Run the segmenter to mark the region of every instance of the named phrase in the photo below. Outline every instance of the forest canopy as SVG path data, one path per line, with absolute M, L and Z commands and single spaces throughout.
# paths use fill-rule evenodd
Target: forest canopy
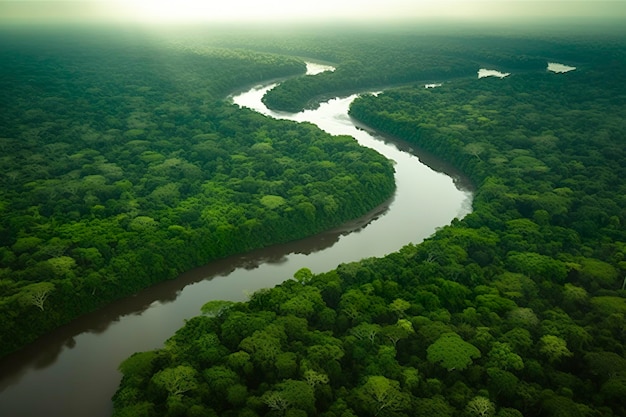
M 360 97 L 351 107 L 351 116 L 368 126 L 429 151 L 464 171 L 476 185 L 473 213 L 442 228 L 423 243 L 409 245 L 385 257 L 346 264 L 319 275 L 303 268 L 281 285 L 254 293 L 246 303 L 209 302 L 158 350 L 134 354 L 119 366 L 124 378 L 113 400 L 116 416 L 442 416 L 626 416 L 626 290 L 626 145 L 626 59 L 624 38 L 563 39 L 534 36 L 430 36 L 396 33 L 320 34 L 277 39 L 271 35 L 207 39 L 189 44 L 178 39 L 165 45 L 127 34 L 96 34 L 91 37 L 14 35 L 0 37 L 1 105 L 0 278 L 0 355 L 9 353 L 51 329 L 101 305 L 212 259 L 315 233 L 358 216 L 388 198 L 394 190 L 392 163 L 347 137 L 331 137 L 310 124 L 276 121 L 228 103 L 225 97 L 234 90 L 269 79 L 292 77 L 269 93 L 264 102 L 277 109 L 299 110 L 332 95 L 365 89 L 386 91 Z M 304 77 L 304 61 L 298 55 L 333 63 L 337 71 Z M 476 72 L 484 67 L 512 73 L 509 77 L 476 79 Z M 558 74 L 546 71 L 548 61 L 576 66 L 573 72 Z
M 444 85 L 426 90 L 422 81 L 355 100 L 350 115 L 374 129 L 406 140 L 460 167 L 477 185 L 473 213 L 441 229 L 421 244 L 410 244 L 389 256 L 340 265 L 334 270 L 315 275 L 305 269 L 281 285 L 254 293 L 246 303 L 210 304 L 166 342 L 162 349 L 134 354 L 120 365 L 125 378 L 114 398 L 115 415 L 326 416 L 621 416 L 626 414 L 625 310 L 626 242 L 625 122 L 626 72 L 623 40 L 610 44 L 498 39 L 484 39 L 471 49 L 472 41 L 455 40 L 472 58 L 504 70 L 519 68 L 505 79 L 468 77 L 456 79 L 437 78 Z M 291 105 L 302 107 L 329 91 L 354 89 L 350 76 L 337 74 L 298 78 L 277 88 L 281 97 L 299 97 Z M 376 87 L 375 70 L 356 70 L 369 57 L 374 63 L 378 49 L 355 48 L 353 65 L 340 61 L 364 78 L 363 85 Z M 529 64 L 548 58 L 579 63 L 575 72 L 555 74 Z M 328 57 L 350 50 L 351 39 L 310 47 Z M 405 54 L 377 66 L 379 72 L 402 73 Z M 380 39 L 363 37 L 357 42 L 376 44 Z M 426 52 L 424 62 L 436 61 Z
M 392 164 L 373 150 L 362 148 L 350 137 L 332 137 L 311 124 L 277 121 L 228 103 L 224 97 L 236 88 L 264 80 L 304 73 L 306 64 L 299 59 L 250 51 L 201 46 L 162 45 L 147 39 L 96 33 L 86 37 L 9 34 L 0 41 L 0 88 L 3 96 L 0 117 L 1 175 L 0 214 L 0 355 L 8 354 L 55 327 L 111 301 L 215 259 L 280 242 L 290 241 L 323 231 L 360 216 L 388 199 L 395 189 Z

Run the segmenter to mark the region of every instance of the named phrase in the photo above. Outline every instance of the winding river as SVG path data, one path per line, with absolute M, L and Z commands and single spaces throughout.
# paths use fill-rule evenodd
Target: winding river
M 264 287 L 276 285 L 304 266 L 317 273 L 335 268 L 338 264 L 390 253 L 410 242 L 419 242 L 456 217 L 462 217 L 471 211 L 472 195 L 467 184 L 451 169 L 422 153 L 418 154 L 409 145 L 378 136 L 361 127 L 347 116 L 349 105 L 356 95 L 334 99 L 322 104 L 318 109 L 294 114 L 273 113 L 264 107 L 260 99 L 272 85 L 255 87 L 231 98 L 235 103 L 274 117 L 311 122 L 332 134 L 346 134 L 355 137 L 362 146 L 371 147 L 395 162 L 397 190 L 393 198 L 365 216 L 334 230 L 289 244 L 279 245 L 218 261 L 183 274 L 176 279 L 156 285 L 133 296 L 113 303 L 99 311 L 84 316 L 46 336 L 21 351 L 0 360 L 0 417 L 44 416 L 49 417 L 88 417 L 110 416 L 112 411 L 111 399 L 122 377 L 116 369 L 119 363 L 134 352 L 157 348 L 189 318 L 199 314 L 201 305 L 212 299 L 245 300 L 247 294 Z M 321 67 L 312 65 L 311 73 Z

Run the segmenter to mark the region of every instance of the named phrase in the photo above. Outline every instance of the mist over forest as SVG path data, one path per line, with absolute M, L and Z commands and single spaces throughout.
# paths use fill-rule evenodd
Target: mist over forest
M 626 34 L 620 23 L 626 12 L 621 2 L 545 2 L 541 13 L 534 2 L 509 2 L 487 14 L 463 12 L 469 6 L 455 1 L 417 17 L 414 9 L 403 18 L 399 6 L 375 24 L 364 15 L 346 19 L 342 11 L 357 6 L 346 2 L 333 18 L 258 19 L 189 19 L 195 3 L 164 21 L 171 4 L 148 10 L 145 1 L 104 13 L 100 2 L 1 2 L 0 41 L 0 364 L 11 362 L 34 343 L 80 317 L 205 264 L 335 229 L 394 200 L 396 163 L 348 136 L 333 136 L 312 123 L 277 120 L 231 102 L 233 93 L 276 82 L 261 100 L 268 109 L 289 114 L 315 110 L 330 99 L 360 94 L 350 105 L 349 117 L 362 127 L 421 151 L 459 170 L 473 184 L 472 212 L 442 225 L 424 241 L 404 241 L 401 249 L 385 256 L 344 263 L 318 274 L 305 267 L 283 277 L 278 285 L 251 293 L 245 301 L 208 299 L 161 347 L 130 355 L 102 378 L 117 388 L 99 393 L 105 403 L 93 412 L 119 416 L 502 416 L 626 416 L 626 121 Z M 38 378 L 21 371 L 1 383 L 0 414 L 27 415 L 10 391 Z M 333 69 L 305 76 L 308 61 Z M 479 78 L 480 68 L 508 76 Z M 54 359 L 71 348 L 57 347 Z

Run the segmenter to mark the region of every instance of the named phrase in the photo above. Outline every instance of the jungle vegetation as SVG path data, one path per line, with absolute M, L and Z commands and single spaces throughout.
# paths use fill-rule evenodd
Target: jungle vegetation
M 331 137 L 313 125 L 273 120 L 223 100 L 233 90 L 258 81 L 304 73 L 303 60 L 266 53 L 209 47 L 191 47 L 153 41 L 134 33 L 58 33 L 28 34 L 7 32 L 0 37 L 0 145 L 1 151 L 0 200 L 0 356 L 14 351 L 42 334 L 86 312 L 212 260 L 275 243 L 286 242 L 323 231 L 360 216 L 389 198 L 395 189 L 392 164 L 376 152 L 361 147 L 350 137 Z
M 527 38 L 511 43 L 509 39 L 484 39 L 472 50 L 470 40 L 454 40 L 467 54 L 499 69 L 523 68 L 505 79 L 444 79 L 452 70 L 434 81 L 444 81 L 441 87 L 425 90 L 423 82 L 362 97 L 353 103 L 351 115 L 371 127 L 415 144 L 460 167 L 477 185 L 473 213 L 444 227 L 421 244 L 410 244 L 389 256 L 340 265 L 334 270 L 316 275 L 304 268 L 282 284 L 253 294 L 246 303 L 210 302 L 158 350 L 134 354 L 119 366 L 125 377 L 114 398 L 115 416 L 363 416 L 626 416 L 626 291 L 626 180 L 626 76 L 623 38 L 607 42 L 534 41 Z M 302 107 L 326 92 L 351 90 L 355 85 L 347 62 L 345 71 L 286 82 L 275 90 L 276 108 Z M 407 53 L 387 62 L 373 63 L 381 50 L 354 48 L 355 65 L 361 65 L 363 84 L 374 87 L 382 82 L 377 73 L 402 74 L 405 57 L 417 52 L 406 42 Z M 548 60 L 578 65 L 576 71 L 558 75 L 544 70 Z M 351 50 L 349 40 L 332 49 L 328 44 L 315 43 L 328 57 Z M 508 67 L 497 67 L 496 59 L 507 59 Z M 423 62 L 439 62 L 426 52 Z M 383 42 L 363 36 L 358 42 Z M 306 41 L 290 47 L 306 49 Z M 540 70 L 533 67 L 539 59 L 544 60 Z

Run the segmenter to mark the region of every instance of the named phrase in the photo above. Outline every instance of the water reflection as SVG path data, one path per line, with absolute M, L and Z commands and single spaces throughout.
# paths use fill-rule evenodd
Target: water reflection
M 181 274 L 176 279 L 162 282 L 141 291 L 130 297 L 115 301 L 99 310 L 80 317 L 72 322 L 42 337 L 34 343 L 17 352 L 0 359 L 1 376 L 0 381 L 0 392 L 9 386 L 18 383 L 20 378 L 28 369 L 28 363 L 34 369 L 42 369 L 48 367 L 54 363 L 64 348 L 73 349 L 76 345 L 76 336 L 86 333 L 99 334 L 106 332 L 113 323 L 119 322 L 120 318 L 129 315 L 139 316 L 157 303 L 162 305 L 174 302 L 184 288 L 192 284 L 218 277 L 226 277 L 238 269 L 249 271 L 257 269 L 263 264 L 278 265 L 288 262 L 288 255 L 293 254 L 307 255 L 327 249 L 339 241 L 340 237 L 363 230 L 373 221 L 386 213 L 393 201 L 393 197 L 365 215 L 329 231 L 307 238 L 256 250 L 244 254 L 236 255 L 204 265 Z
M 306 65 L 306 74 L 309 75 L 314 75 L 319 74 L 323 72 L 331 72 L 335 70 L 335 67 L 329 65 L 318 63 L 311 62 L 307 62 Z
M 110 416 L 112 409 L 111 398 L 119 383 L 121 376 L 117 369 L 120 362 L 135 352 L 157 348 L 190 318 L 198 314 L 202 305 L 208 301 L 220 299 L 242 302 L 249 293 L 278 284 L 304 266 L 317 273 L 336 268 L 339 264 L 373 256 L 382 256 L 397 250 L 409 242 L 419 242 L 455 217 L 462 217 L 471 210 L 471 191 L 458 187 L 461 182 L 432 169 L 420 162 L 428 159 L 427 154 L 419 153 L 410 145 L 380 136 L 374 137 L 362 127 L 357 128 L 346 114 L 350 103 L 355 96 L 324 102 L 319 109 L 294 115 L 294 119 L 312 122 L 334 134 L 347 134 L 356 138 L 362 145 L 371 147 L 395 162 L 397 191 L 394 197 L 365 216 L 331 231 L 309 238 L 270 247 L 220 260 L 184 273 L 174 280 L 163 282 L 125 299 L 117 301 L 96 312 L 83 316 L 47 335 L 19 352 L 0 360 L 0 416 L 25 417 L 42 415 L 51 416 Z M 263 92 L 253 88 L 242 101 L 258 107 Z
M 380 140 L 387 145 L 394 147 L 401 152 L 413 155 L 421 162 L 436 172 L 444 174 L 452 179 L 457 189 L 461 190 L 474 191 L 474 185 L 462 172 L 452 165 L 439 159 L 431 153 L 411 143 L 390 135 L 381 134 L 362 124 L 354 119 L 351 120 L 357 129 L 364 131 Z
M 495 70 L 484 69 L 480 69 L 478 72 L 478 78 L 493 77 L 504 78 L 510 75 L 510 73 L 503 73 L 499 71 Z
M 568 66 L 563 64 L 550 62 L 549 64 L 548 62 L 547 70 L 556 73 L 564 73 L 576 70 L 576 67 Z

